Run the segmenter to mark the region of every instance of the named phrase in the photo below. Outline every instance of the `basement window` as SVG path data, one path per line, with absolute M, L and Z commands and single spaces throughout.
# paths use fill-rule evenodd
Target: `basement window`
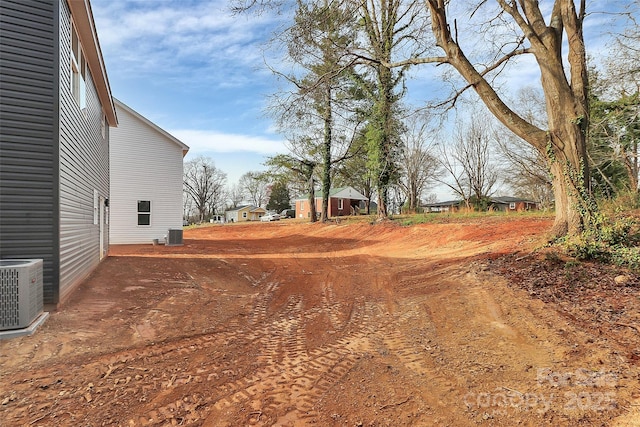
M 150 226 L 150 219 L 151 205 L 150 201 L 137 201 L 137 224 L 140 226 Z

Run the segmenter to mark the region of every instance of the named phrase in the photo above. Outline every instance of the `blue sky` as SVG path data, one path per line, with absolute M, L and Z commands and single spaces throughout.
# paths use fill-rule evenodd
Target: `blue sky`
M 263 48 L 274 30 L 286 23 L 285 16 L 272 12 L 235 16 L 230 13 L 228 0 L 90 0 L 113 95 L 191 147 L 187 159 L 200 155 L 211 157 L 218 168 L 227 173 L 229 184 L 234 184 L 243 173 L 261 169 L 266 156 L 287 152 L 282 137 L 274 133 L 271 121 L 263 115 L 267 96 L 276 90 L 277 80 L 264 65 Z M 427 99 L 443 85 L 435 76 L 435 68 L 426 64 L 410 71 L 409 94 L 415 105 Z M 519 87 L 538 83 L 537 67 L 530 57 L 520 63 L 505 82 L 505 87 Z M 587 36 L 607 34 L 610 16 L 597 14 L 586 19 Z M 598 0 L 590 2 L 594 9 L 623 7 L 631 2 Z M 606 47 L 599 40 L 590 53 Z M 445 194 L 440 194 L 440 199 L 451 198 Z M 278 63 L 274 58 L 269 63 Z
M 228 11 L 228 2 L 224 0 L 205 1 L 185 0 L 92 0 L 92 9 L 113 95 L 191 147 L 187 160 L 198 155 L 211 157 L 218 168 L 227 173 L 229 183 L 235 183 L 243 172 L 260 169 L 265 156 L 286 152 L 282 138 L 272 132 L 270 121 L 262 116 L 267 94 L 273 91 L 275 79 L 265 67 L 262 51 L 263 44 L 282 18 L 274 14 L 263 14 L 259 16 L 232 16 Z

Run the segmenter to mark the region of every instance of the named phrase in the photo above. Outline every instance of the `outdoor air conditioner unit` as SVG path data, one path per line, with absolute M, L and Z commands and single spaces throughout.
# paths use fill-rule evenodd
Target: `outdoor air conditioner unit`
M 180 227 L 180 229 L 169 229 L 167 238 L 166 243 L 167 246 L 178 246 L 183 244 L 183 231 Z
M 12 259 L 10 260 L 0 260 L 0 330 L 6 330 L 26 328 L 43 312 L 43 259 Z

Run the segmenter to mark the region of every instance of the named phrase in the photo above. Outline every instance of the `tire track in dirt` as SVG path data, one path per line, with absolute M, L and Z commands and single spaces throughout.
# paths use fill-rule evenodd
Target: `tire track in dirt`
M 27 377 L 16 369 L 0 374 L 0 384 L 12 392 L 0 392 L 0 425 L 127 425 L 131 426 L 200 425 L 212 426 L 393 425 L 497 425 L 553 425 L 563 425 L 565 418 L 546 418 L 536 412 L 507 408 L 509 413 L 490 412 L 473 399 L 471 408 L 464 407 L 465 392 L 480 396 L 497 391 L 552 393 L 551 384 L 546 389 L 535 382 L 535 367 L 546 366 L 565 373 L 564 357 L 570 354 L 552 329 L 546 332 L 512 295 L 503 295 L 505 287 L 486 284 L 470 265 L 427 258 L 427 249 L 421 249 L 422 258 L 411 258 L 397 246 L 397 255 L 382 256 L 368 246 L 365 255 L 342 257 L 339 251 L 288 256 L 266 245 L 252 261 L 250 253 L 225 261 L 225 274 L 212 280 L 204 269 L 198 293 L 161 287 L 158 281 L 157 304 L 121 314 L 126 332 L 145 321 L 160 334 L 146 336 L 149 342 L 132 341 L 139 347 L 113 352 L 70 357 L 67 361 L 56 355 L 29 366 Z M 199 323 L 181 322 L 180 316 L 188 317 L 213 307 L 225 316 L 209 316 Z M 176 339 L 162 338 L 162 328 L 185 325 Z M 161 320 L 157 305 L 165 315 L 184 298 L 174 316 Z M 581 359 L 569 366 L 589 366 Z M 320 240 L 330 251 L 336 246 Z
M 274 320 L 257 334 L 263 339 L 279 343 L 275 346 L 267 344 L 259 362 L 267 365 L 255 372 L 253 376 L 246 379 L 246 384 L 239 382 L 232 384 L 225 397 L 216 402 L 204 425 L 231 425 L 238 413 L 225 411 L 243 405 L 252 409 L 251 416 L 246 422 L 254 424 L 261 420 L 269 420 L 278 426 L 294 420 L 299 424 L 309 422 L 319 416 L 314 407 L 316 401 L 344 376 L 358 360 L 360 352 L 368 347 L 363 341 L 370 331 L 362 331 L 362 325 L 355 323 L 365 320 L 365 316 L 352 316 L 349 323 L 354 331 L 331 344 L 307 351 L 304 323 L 311 316 L 303 311 L 303 299 L 299 296 L 290 296 L 287 304 Z M 332 317 L 339 304 L 328 304 L 326 298 L 320 311 Z

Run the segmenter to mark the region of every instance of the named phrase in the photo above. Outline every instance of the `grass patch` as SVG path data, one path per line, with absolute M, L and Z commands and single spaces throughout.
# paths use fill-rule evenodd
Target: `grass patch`
M 461 211 L 452 213 L 448 212 L 392 215 L 390 219 L 404 226 L 409 226 L 421 224 L 440 224 L 466 222 L 468 221 L 498 218 L 502 220 L 507 219 L 532 218 L 549 219 L 553 218 L 553 213 L 541 211 L 507 212 L 495 211 L 477 212 L 479 211 Z

